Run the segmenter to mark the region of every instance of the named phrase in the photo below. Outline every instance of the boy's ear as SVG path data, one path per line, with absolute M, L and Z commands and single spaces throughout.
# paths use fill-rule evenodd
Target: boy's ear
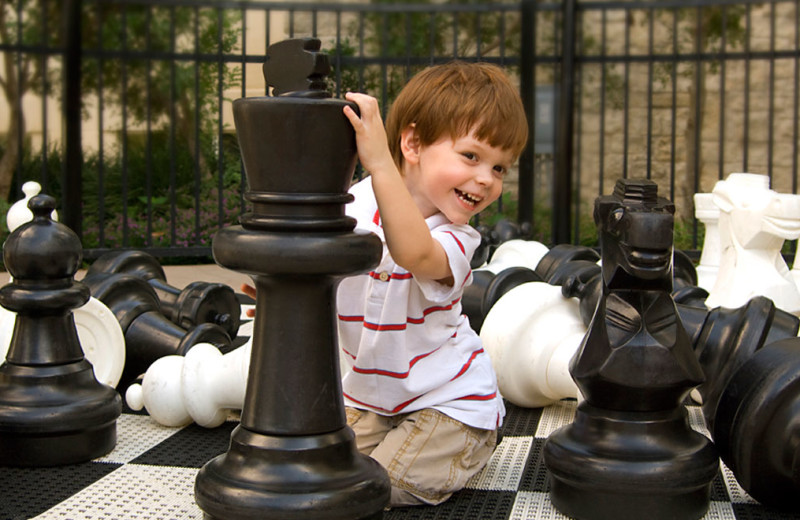
M 419 138 L 416 132 L 415 125 L 412 123 L 405 128 L 401 133 L 400 140 L 400 147 L 405 161 L 411 164 L 415 164 L 419 161 L 420 143 Z

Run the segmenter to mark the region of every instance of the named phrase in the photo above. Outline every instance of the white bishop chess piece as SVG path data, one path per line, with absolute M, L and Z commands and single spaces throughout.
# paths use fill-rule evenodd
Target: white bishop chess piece
M 772 299 L 777 307 L 792 314 L 800 315 L 800 292 L 781 254 L 781 249 L 785 240 L 793 240 L 800 237 L 800 196 L 775 192 L 769 188 L 769 178 L 764 175 L 744 173 L 732 173 L 724 180 L 718 181 L 713 190 L 713 199 L 720 211 L 719 226 L 721 257 L 717 279 L 705 303 L 710 308 L 720 307 L 735 308 L 743 306 L 752 298 L 760 295 Z
M 528 282 L 515 287 L 502 296 L 492 307 L 485 318 L 480 334 L 485 349 L 489 354 L 498 377 L 498 387 L 504 397 L 514 404 L 524 407 L 544 407 L 565 398 L 579 398 L 579 391 L 569 372 L 569 363 L 577 351 L 587 330 L 581 319 L 578 298 L 564 298 L 561 287 L 541 282 Z

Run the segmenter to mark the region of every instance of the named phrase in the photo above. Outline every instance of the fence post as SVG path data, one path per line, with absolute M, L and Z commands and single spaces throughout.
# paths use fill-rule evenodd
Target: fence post
M 536 0 L 523 0 L 521 6 L 521 37 L 520 60 L 520 93 L 526 114 L 529 130 L 528 143 L 519 159 L 518 174 L 518 202 L 517 217 L 518 223 L 524 228 L 531 228 L 533 221 L 533 205 L 534 201 L 535 119 L 534 109 L 535 105 L 535 48 L 536 26 Z
M 63 67 L 62 71 L 63 81 L 62 114 L 62 140 L 64 148 L 64 159 L 62 169 L 62 222 L 74 231 L 78 236 L 82 238 L 82 165 L 81 114 L 81 55 L 82 51 L 81 34 L 81 0 L 66 0 L 62 6 L 62 30 L 64 45 Z
M 573 120 L 574 104 L 574 79 L 576 0 L 564 0 L 562 6 L 562 37 L 560 79 L 555 151 L 555 157 L 552 202 L 552 241 L 554 245 L 570 243 L 572 187 Z

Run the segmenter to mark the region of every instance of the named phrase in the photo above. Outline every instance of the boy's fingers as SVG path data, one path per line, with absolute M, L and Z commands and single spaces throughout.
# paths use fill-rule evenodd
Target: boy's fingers
M 352 108 L 346 105 L 343 110 L 345 115 L 355 129 L 357 125 L 361 125 L 363 124 L 361 120 Z
M 240 288 L 242 292 L 246 295 L 251 297 L 254 298 L 256 297 L 256 291 L 254 287 L 248 284 L 243 283 Z

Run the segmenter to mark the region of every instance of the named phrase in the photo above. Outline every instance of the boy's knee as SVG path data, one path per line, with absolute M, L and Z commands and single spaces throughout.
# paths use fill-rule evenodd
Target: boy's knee
M 496 443 L 496 431 L 482 430 L 465 425 L 435 410 L 422 410 L 411 415 L 386 437 L 384 441 L 372 454 L 388 471 L 392 484 L 391 506 L 433 505 L 445 502 L 454 492 L 463 488 L 469 479 L 483 468 L 493 453 Z

